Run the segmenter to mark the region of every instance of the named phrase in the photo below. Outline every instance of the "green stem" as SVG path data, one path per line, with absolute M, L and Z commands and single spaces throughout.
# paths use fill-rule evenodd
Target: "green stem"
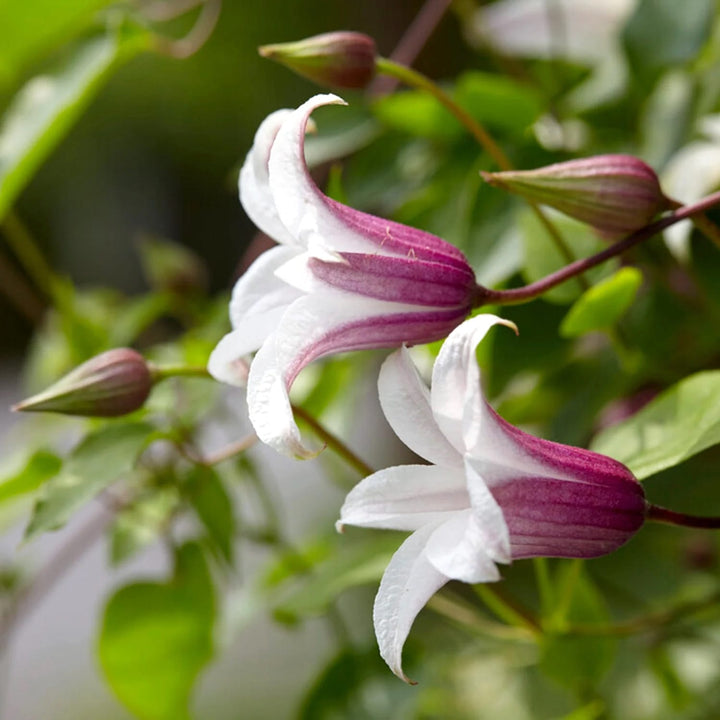
M 554 596 L 547 558 L 541 557 L 535 557 L 533 562 L 540 601 L 541 610 L 544 617 L 548 615 L 554 606 Z
M 4 218 L 2 226 L 4 236 L 16 257 L 36 286 L 46 297 L 54 300 L 57 278 L 26 226 L 14 211 L 9 211 Z
M 292 405 L 293 413 L 307 425 L 316 435 L 320 439 L 348 464 L 356 470 L 360 475 L 365 476 L 373 474 L 374 470 L 358 456 L 341 440 L 335 435 L 325 428 L 320 422 L 304 409 L 296 405 Z
M 376 72 L 398 79 L 407 85 L 427 92 L 437 99 L 471 134 L 492 159 L 499 168 L 506 171 L 514 169 L 512 164 L 504 152 L 482 125 L 437 84 L 427 77 L 413 69 L 386 58 L 378 57 L 376 61 Z M 533 212 L 546 230 L 566 262 L 571 263 L 575 258 L 571 250 L 561 235 L 539 206 L 529 200 L 528 202 Z M 578 277 L 583 289 L 588 289 L 587 281 Z
M 172 377 L 198 377 L 208 379 L 213 379 L 205 366 L 192 366 L 180 364 L 168 365 L 157 365 L 153 363 L 148 363 L 153 383 L 156 383 Z
M 541 626 L 537 619 L 532 616 L 530 612 L 511 601 L 495 588 L 486 584 L 480 584 L 472 586 L 475 592 L 493 614 L 511 626 L 520 627 L 530 630 L 533 634 L 537 634 L 541 632 Z

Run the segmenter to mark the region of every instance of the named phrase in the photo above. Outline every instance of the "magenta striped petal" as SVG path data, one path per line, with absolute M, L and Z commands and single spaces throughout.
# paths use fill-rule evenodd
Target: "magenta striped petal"
M 309 261 L 309 266 L 315 276 L 330 285 L 357 294 L 388 301 L 440 308 L 465 308 L 465 315 L 470 311 L 476 292 L 475 276 L 467 265 L 461 268 L 422 260 L 412 257 L 390 257 L 367 254 L 342 253 L 343 262 L 327 262 L 312 257 Z

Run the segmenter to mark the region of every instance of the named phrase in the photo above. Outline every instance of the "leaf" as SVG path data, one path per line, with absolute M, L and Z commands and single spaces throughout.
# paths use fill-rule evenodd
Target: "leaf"
M 180 500 L 178 490 L 173 487 L 152 488 L 149 493 L 118 513 L 113 524 L 110 545 L 111 564 L 117 565 L 129 559 L 139 551 L 154 541 L 167 526 L 170 519 L 177 508 Z
M 30 80 L 19 92 L 6 112 L 0 130 L 0 220 L 4 215 L 40 165 L 66 134 L 104 82 L 121 63 L 147 47 L 147 35 L 134 30 L 130 32 L 91 38 L 76 49 L 70 61 L 54 74 L 39 75 Z
M 387 126 L 415 136 L 444 140 L 449 140 L 462 136 L 463 129 L 458 120 L 443 106 L 434 98 L 426 93 L 419 91 L 405 91 L 384 97 L 374 103 L 373 109 L 379 120 Z
M 537 93 L 531 88 L 499 75 L 474 71 L 464 73 L 459 77 L 454 95 L 457 102 L 482 124 L 496 129 L 519 133 L 525 130 L 536 121 L 543 111 L 543 105 Z
M 689 3 L 679 3 L 675 0 L 641 0 L 635 12 L 626 25 L 623 37 L 633 71 L 643 78 L 666 67 L 674 66 L 694 60 L 709 37 L 712 28 L 715 9 L 715 0 L 695 0 Z
M 574 337 L 593 331 L 611 328 L 630 307 L 642 282 L 642 273 L 634 267 L 623 267 L 610 277 L 603 280 L 587 290 L 572 306 L 560 325 L 560 334 L 564 337 Z
M 142 423 L 122 423 L 109 425 L 86 436 L 73 451 L 61 472 L 46 484 L 44 493 L 36 505 L 31 519 L 25 533 L 25 538 L 30 539 L 43 532 L 62 527 L 76 510 L 122 475 L 130 471 L 153 430 L 153 426 Z
M 233 546 L 236 526 L 232 503 L 223 483 L 218 474 L 212 468 L 197 466 L 193 470 L 187 482 L 190 503 L 193 507 L 200 521 L 206 530 L 213 551 L 228 563 L 232 564 L 234 555 Z
M 29 62 L 83 31 L 94 22 L 96 13 L 103 8 L 115 2 L 115 0 L 64 0 L 60 3 L 55 0 L 25 0 L 21 2 L 14 0 L 0 0 L 0 45 L 2 52 L 0 67 L 0 86 L 11 84 Z
M 665 391 L 629 419 L 598 433 L 592 444 L 592 450 L 611 456 L 627 465 L 639 480 L 678 464 L 707 448 L 720 442 L 720 371 L 706 371 L 691 375 Z
M 174 577 L 167 583 L 141 582 L 128 585 L 117 591 L 108 601 L 102 620 L 98 649 L 100 665 L 110 686 L 123 704 L 142 720 L 184 720 L 190 717 L 188 707 L 194 683 L 202 669 L 213 657 L 213 628 L 215 616 L 215 595 L 209 571 L 198 544 L 188 543 L 177 550 Z
M 538 280 L 568 264 L 567 259 L 562 255 L 546 229 L 529 208 L 523 208 L 518 221 L 525 251 L 525 262 L 523 274 L 528 283 Z M 553 225 L 558 231 L 576 259 L 589 256 L 603 249 L 605 245 L 589 226 L 569 218 L 544 210 Z M 575 300 L 581 293 L 581 286 L 575 277 L 542 294 L 542 298 L 550 302 L 565 304 Z M 595 282 L 612 270 L 613 265 L 611 261 L 584 273 L 591 282 Z
M 412 687 L 397 681 L 380 657 L 375 646 L 366 650 L 346 649 L 333 658 L 320 674 L 304 699 L 298 714 L 299 720 L 374 720 L 381 718 L 416 717 L 415 712 L 410 713 L 413 701 L 417 702 L 417 694 Z M 401 713 L 400 707 L 407 711 Z
M 562 627 L 565 621 L 589 624 L 594 623 L 603 624 L 608 621 L 609 615 L 603 599 L 578 560 L 560 566 L 557 597 L 561 600 L 569 598 L 567 610 L 560 622 L 560 629 L 556 632 L 549 630 L 541 640 L 541 654 L 539 666 L 543 673 L 565 687 L 584 693 L 595 687 L 613 663 L 617 642 L 615 638 L 572 635 L 563 634 Z
M 275 605 L 274 616 L 279 620 L 292 623 L 309 616 L 321 615 L 340 593 L 349 588 L 378 582 L 399 544 L 395 533 L 382 533 L 362 542 L 346 547 L 346 543 L 325 562 L 316 566 L 300 585 L 291 589 L 280 602 Z
M 54 454 L 44 450 L 37 450 L 29 459 L 20 471 L 10 476 L 0 480 L 0 503 L 15 499 L 20 496 L 31 493 L 39 488 L 47 481 L 57 474 L 62 465 L 62 460 Z

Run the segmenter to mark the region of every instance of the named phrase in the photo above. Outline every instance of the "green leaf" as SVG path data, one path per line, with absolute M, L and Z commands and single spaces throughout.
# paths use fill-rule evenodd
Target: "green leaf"
M 275 607 L 274 612 L 275 618 L 285 622 L 295 622 L 303 618 L 322 614 L 341 592 L 352 587 L 378 582 L 399 544 L 397 535 L 393 533 L 381 533 L 365 541 L 351 545 L 343 542 L 343 547 L 329 557 L 328 561 L 319 565 L 296 587 L 292 588 Z
M 167 526 L 170 519 L 178 507 L 180 498 L 178 491 L 175 487 L 152 488 L 152 491 L 137 500 L 117 514 L 112 529 L 110 548 L 111 564 L 120 564 L 154 541 Z
M 56 0 L 0 0 L 0 45 L 2 52 L 0 59 L 0 87 L 10 84 L 29 62 L 83 31 L 94 22 L 97 12 L 116 0 L 64 0 L 60 3 Z
M 398 718 L 417 717 L 412 707 L 419 697 L 413 687 L 397 682 L 380 657 L 378 649 L 374 646 L 366 650 L 344 650 L 332 659 L 322 671 L 304 699 L 298 714 L 299 720 L 374 720 L 381 718 Z
M 482 124 L 491 128 L 519 133 L 525 130 L 536 121 L 543 111 L 543 102 L 532 88 L 502 76 L 474 71 L 465 73 L 459 77 L 454 95 L 457 102 Z
M 100 664 L 108 682 L 120 701 L 133 713 L 144 720 L 184 720 L 190 717 L 188 706 L 194 684 L 200 672 L 213 656 L 213 627 L 215 616 L 215 599 L 211 577 L 201 550 L 196 543 L 188 543 L 177 550 L 174 577 L 167 583 L 142 582 L 124 586 L 111 597 L 105 609 L 101 627 L 98 651 Z
M 529 208 L 523 208 L 518 221 L 522 236 L 525 253 L 524 277 L 529 283 L 538 280 L 568 264 L 568 260 L 562 254 L 546 229 Z M 544 210 L 576 259 L 589 256 L 607 247 L 589 226 L 569 218 Z M 575 300 L 582 293 L 581 286 L 575 277 L 542 294 L 543 299 L 560 304 L 566 304 Z M 592 282 L 596 282 L 602 277 L 612 271 L 613 263 L 609 262 L 590 270 L 585 275 Z
M 709 37 L 712 28 L 716 5 L 715 0 L 696 0 L 686 3 L 680 3 L 675 0 L 641 0 L 635 12 L 626 25 L 623 37 L 630 60 L 631 69 L 642 78 L 663 68 L 673 66 L 694 60 Z
M 29 459 L 23 468 L 18 472 L 0 480 L 0 503 L 15 499 L 23 495 L 32 493 L 57 474 L 62 465 L 61 459 L 52 453 L 44 450 L 38 450 Z
M 642 273 L 634 267 L 623 267 L 613 275 L 590 288 L 574 303 L 560 325 L 560 334 L 565 337 L 574 337 L 593 331 L 611 328 L 630 307 L 642 282 Z
M 565 687 L 584 693 L 595 687 L 612 665 L 615 655 L 617 642 L 615 638 L 572 635 L 563 634 L 562 627 L 566 621 L 587 624 L 604 624 L 609 620 L 609 614 L 601 595 L 578 561 L 562 564 L 557 579 L 559 603 L 566 603 L 562 618 L 556 618 L 557 631 L 548 630 L 541 640 L 541 656 L 539 666 L 544 673 Z
M 223 483 L 218 474 L 212 468 L 199 466 L 193 469 L 187 483 L 188 492 L 190 502 L 206 531 L 212 548 L 216 554 L 231 565 L 233 561 L 233 545 L 236 528 L 235 518 L 232 503 Z
M 678 464 L 707 448 L 720 442 L 720 371 L 707 371 L 692 375 L 668 389 L 630 418 L 601 432 L 592 443 L 592 450 L 611 456 L 627 465 L 639 480 Z
M 139 454 L 144 448 L 153 429 L 151 425 L 140 423 L 112 424 L 86 436 L 73 451 L 61 472 L 45 485 L 44 493 L 36 505 L 25 535 L 27 540 L 40 533 L 62 527 L 77 509 L 125 473 L 131 471 Z
M 416 136 L 444 140 L 449 140 L 462 136 L 463 129 L 458 120 L 442 105 L 433 97 L 422 91 L 405 91 L 384 97 L 374 103 L 373 109 L 379 120 L 389 127 Z
M 55 73 L 36 76 L 21 89 L 6 112 L 0 130 L 0 220 L 4 215 L 40 165 L 66 134 L 104 82 L 121 63 L 147 47 L 147 36 L 134 30 L 130 32 L 91 38 L 79 46 L 68 63 Z M 44 23 L 33 23 L 33 27 L 44 24 Z

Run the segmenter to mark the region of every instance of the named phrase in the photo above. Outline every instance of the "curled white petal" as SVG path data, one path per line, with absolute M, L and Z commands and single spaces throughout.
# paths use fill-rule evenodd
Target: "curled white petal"
M 443 433 L 458 451 L 463 455 L 466 450 L 463 423 L 465 410 L 469 405 L 483 399 L 479 383 L 480 376 L 475 356 L 475 348 L 491 328 L 498 323 L 516 329 L 513 323 L 490 314 L 481 314 L 464 322 L 451 333 L 445 341 L 435 362 L 432 377 L 431 402 L 434 417 Z
M 435 524 L 427 524 L 408 537 L 392 558 L 384 574 L 374 603 L 373 618 L 380 654 L 393 672 L 406 682 L 410 682 L 402 668 L 402 650 L 415 618 L 433 594 L 445 584 L 449 578 L 440 572 L 428 561 L 424 551 L 427 540 L 437 527 Z
M 247 214 L 260 229 L 278 242 L 285 244 L 296 244 L 295 239 L 282 222 L 277 212 L 268 183 L 268 164 L 271 148 L 281 124 L 291 115 L 292 110 L 282 109 L 272 113 L 262 122 L 256 133 L 253 145 L 247 156 L 240 173 L 239 183 L 240 199 Z
M 345 524 L 357 526 L 401 530 L 416 530 L 426 524 L 443 521 L 449 514 L 468 507 L 470 501 L 466 487 L 465 475 L 462 469 L 421 465 L 406 465 L 388 468 L 374 473 L 363 480 L 350 491 L 340 512 L 339 529 Z
M 299 243 L 314 254 L 333 253 L 344 251 L 361 252 L 366 251 L 378 252 L 377 244 L 370 241 L 358 230 L 351 227 L 335 212 L 325 196 L 321 193 L 308 173 L 304 156 L 304 137 L 309 116 L 316 108 L 330 104 L 345 104 L 341 98 L 331 94 L 315 96 L 296 109 L 283 123 L 277 134 L 271 150 L 269 164 L 269 185 L 278 215 L 284 225 L 292 230 Z
M 449 442 L 438 426 L 433 416 L 430 401 L 430 392 L 420 377 L 405 346 L 389 356 L 381 368 L 378 380 L 379 398 L 384 414 L 395 433 L 413 452 L 436 465 L 462 466 L 462 456 Z

